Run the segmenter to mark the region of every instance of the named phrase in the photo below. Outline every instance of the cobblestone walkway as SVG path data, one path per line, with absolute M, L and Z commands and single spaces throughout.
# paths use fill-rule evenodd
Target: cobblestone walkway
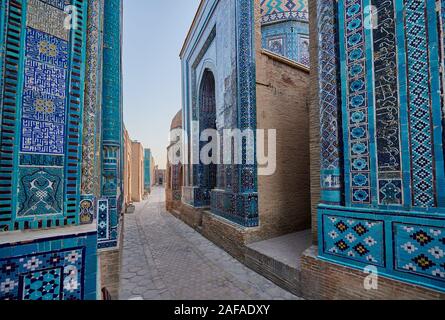
M 135 214 L 125 214 L 125 222 L 122 272 L 121 276 L 120 299 L 125 300 L 176 299 L 180 300 L 203 299 L 217 300 L 221 299 L 236 300 L 261 299 L 298 299 L 296 297 L 246 267 L 182 222 L 166 212 L 164 202 L 164 189 L 156 188 L 148 200 L 137 205 Z

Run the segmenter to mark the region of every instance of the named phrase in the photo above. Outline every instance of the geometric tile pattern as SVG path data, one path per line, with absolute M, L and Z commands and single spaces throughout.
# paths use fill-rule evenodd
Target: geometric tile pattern
M 255 32 L 255 19 L 252 1 L 238 0 L 238 9 L 239 15 L 237 23 L 238 27 L 237 59 L 238 61 L 237 76 L 239 96 L 238 111 L 237 128 L 244 130 L 248 129 L 252 130 L 256 130 L 257 126 L 256 101 L 256 73 L 254 65 L 254 58 L 256 54 L 254 42 L 252 36 Z M 232 184 L 233 191 L 242 193 L 237 197 L 245 199 L 238 204 L 241 206 L 246 205 L 251 207 L 249 217 L 254 216 L 253 220 L 257 219 L 256 214 L 257 202 L 257 165 L 255 161 L 255 164 L 237 165 L 235 167 Z M 243 145 L 242 151 L 243 163 L 246 163 L 248 149 Z M 255 158 L 256 152 L 256 147 L 253 151 Z
M 299 35 L 298 42 L 298 56 L 297 61 L 302 64 L 309 67 L 310 65 L 310 55 L 309 50 L 310 46 L 309 45 L 309 37 L 305 35 Z
M 398 179 L 383 180 L 379 179 L 379 203 L 384 205 L 388 205 L 401 204 L 403 199 L 402 198 L 402 180 Z
M 60 9 L 63 10 L 64 10 L 65 6 L 70 4 L 70 1 L 68 0 L 40 0 L 43 2 Z
M 62 219 L 64 215 L 65 167 L 65 156 L 67 112 L 67 90 L 70 54 L 67 30 L 64 29 L 62 18 L 65 19 L 64 4 L 56 1 L 44 2 L 32 0 L 28 2 L 27 23 L 25 42 L 25 62 L 21 122 L 20 155 L 21 165 L 18 170 L 18 187 L 17 197 L 18 201 L 16 218 L 18 222 L 28 223 L 33 216 L 45 217 L 53 223 L 55 217 Z M 53 270 L 39 276 L 37 274 L 24 278 L 31 297 L 37 299 L 40 293 L 45 300 L 45 295 L 41 292 L 34 292 L 33 288 L 44 282 L 57 271 Z M 44 226 L 32 223 L 32 228 Z M 44 279 L 35 281 L 31 279 Z
M 261 0 L 261 17 L 262 15 L 261 23 L 271 23 L 279 21 L 292 19 L 295 20 L 308 21 L 309 16 L 308 9 L 308 0 Z
M 67 91 L 68 95 L 67 100 L 67 133 L 65 138 L 67 147 L 65 157 L 65 197 L 66 217 L 69 222 L 79 224 L 79 218 L 78 211 L 79 205 L 81 178 L 82 141 L 82 122 L 84 103 L 85 65 L 87 30 L 86 31 L 87 19 L 87 2 L 83 0 L 71 0 L 72 5 L 78 8 L 77 13 L 77 30 L 72 33 L 72 37 L 70 57 L 69 84 Z
M 19 161 L 19 165 L 22 166 L 34 166 L 57 167 L 62 167 L 64 162 L 64 157 L 62 156 L 43 155 L 41 154 L 20 154 Z
M 22 125 L 22 145 L 21 152 L 34 152 L 44 154 L 44 153 L 58 155 L 63 155 L 64 142 L 63 137 L 65 133 L 65 129 L 63 125 L 46 122 L 23 119 L 21 123 Z
M 70 31 L 64 28 L 65 12 L 65 1 L 11 0 L 2 3 L 6 9 L 4 37 L 0 37 L 7 43 L 5 70 L 10 88 L 1 93 L 6 103 L 2 106 L 0 141 L 0 181 L 2 197 L 0 227 L 1 231 L 50 228 L 78 223 L 80 155 L 81 119 L 83 104 L 84 67 L 83 54 L 86 35 L 83 27 L 72 38 Z M 83 11 L 87 9 L 85 1 L 73 0 L 68 2 L 78 7 L 78 24 L 82 26 L 85 19 Z
M 62 277 L 62 272 L 60 268 L 46 270 L 33 272 L 23 276 L 22 300 L 31 300 L 35 301 L 42 300 L 60 300 L 61 295 Z
M 441 41 L 441 45 L 440 49 L 441 49 L 443 53 L 445 49 L 445 0 L 441 0 L 440 3 L 440 15 L 442 28 L 438 30 L 441 30 L 441 36 L 442 34 L 440 41 Z M 442 54 L 442 59 L 441 63 L 445 68 L 445 53 L 443 56 Z M 443 128 L 445 128 L 445 110 L 443 113 L 443 117 L 444 119 L 442 123 L 443 123 Z M 445 130 L 443 130 L 443 140 L 445 143 Z M 445 77 L 443 81 L 445 84 Z
M 26 152 L 44 153 L 49 154 L 60 155 L 64 153 L 64 147 L 65 127 L 63 124 L 23 119 L 22 122 L 21 151 Z
M 87 42 L 87 55 L 85 87 L 85 100 L 84 105 L 82 153 L 82 173 L 81 194 L 100 194 L 100 179 L 98 179 L 100 172 L 98 161 L 97 152 L 100 142 L 100 125 L 98 120 L 101 111 L 100 106 L 100 94 L 101 90 L 99 81 L 102 75 L 101 72 L 102 61 L 101 56 L 101 35 L 100 26 L 102 22 L 103 10 L 104 3 L 103 0 L 88 0 L 88 18 L 87 31 L 88 35 Z
M 275 36 L 273 37 L 269 37 L 266 39 L 267 43 L 267 47 L 266 48 L 272 52 L 283 56 L 285 55 L 285 45 L 283 37 Z
M 379 275 L 432 288 L 441 292 L 445 291 L 445 224 L 443 220 L 420 217 L 418 212 L 410 212 L 405 215 L 390 215 L 387 210 L 377 209 L 372 213 L 349 208 L 339 209 L 318 208 L 319 232 L 319 256 L 324 259 L 360 270 L 369 265 L 374 265 L 378 267 Z
M 398 223 L 394 225 L 395 245 L 395 253 L 396 269 L 405 272 L 442 281 L 445 283 L 445 228 L 441 227 L 427 226 L 420 226 Z
M 102 117 L 101 138 L 102 136 L 101 157 L 103 163 L 101 175 L 102 179 L 102 187 L 101 194 L 102 198 L 108 199 L 107 220 L 97 221 L 100 223 L 109 223 L 104 229 L 99 226 L 99 239 L 98 248 L 108 248 L 117 246 L 117 242 L 118 234 L 117 230 L 120 217 L 119 213 L 120 201 L 118 198 L 120 191 L 122 178 L 120 175 L 121 170 L 122 144 L 122 101 L 121 48 L 121 15 L 122 9 L 120 0 L 109 0 L 104 2 L 104 21 L 103 46 L 102 97 Z
M 374 78 L 377 150 L 379 194 L 379 203 L 386 205 L 397 205 L 402 204 L 402 175 L 400 129 L 400 107 L 398 87 L 397 49 L 395 23 L 395 14 L 394 1 L 376 0 L 372 4 L 376 6 L 377 13 L 378 25 L 373 29 L 374 63 Z
M 384 247 L 384 223 L 381 221 L 367 220 L 325 215 L 323 218 L 324 244 L 324 253 L 372 265 L 381 266 L 385 266 Z
M 406 51 L 408 70 L 408 85 L 410 125 L 410 132 L 412 180 L 413 206 L 420 207 L 436 207 L 435 190 L 435 180 L 434 171 L 432 123 L 430 88 L 430 83 L 428 41 L 428 37 L 426 9 L 426 1 L 422 0 L 405 0 L 405 9 L 406 19 L 405 34 L 407 47 Z
M 348 112 L 344 120 L 348 134 L 348 146 L 350 162 L 350 189 L 352 204 L 370 204 L 371 200 L 370 149 L 370 139 L 368 105 L 366 51 L 364 17 L 363 3 L 362 0 L 352 0 L 345 2 L 344 18 L 346 66 L 347 71 L 343 79 L 346 86 L 346 100 L 342 103 L 346 104 Z
M 22 124 L 21 151 L 48 154 L 63 154 L 65 142 L 65 111 L 66 87 L 68 59 L 68 42 L 27 27 L 26 48 L 26 58 L 22 114 Z
M 211 198 L 209 188 L 200 188 L 199 182 L 206 179 L 202 178 L 204 174 L 203 171 L 205 166 L 200 164 L 190 165 L 189 168 L 191 174 L 189 180 L 190 185 L 185 188 L 182 195 L 183 201 L 195 207 L 209 206 Z M 191 94 L 191 101 L 192 121 L 198 122 L 200 114 L 199 105 L 200 94 L 198 85 L 199 81 L 197 73 L 197 69 L 201 63 L 204 64 L 203 59 L 209 50 L 210 46 L 215 44 L 216 32 L 216 27 L 213 27 L 210 31 L 204 43 L 198 48 L 199 50 L 193 62 L 191 69 L 191 77 L 192 79 L 190 88 Z M 225 87 L 227 91 L 226 95 L 229 96 L 229 91 L 234 89 L 230 87 L 234 85 Z M 190 128 L 191 124 L 191 120 L 185 120 L 189 122 L 185 125 Z M 199 148 L 201 142 L 197 142 L 195 146 Z
M 40 239 L 0 245 L 0 300 L 96 300 L 97 266 L 97 236 L 95 231 L 80 234 L 51 237 Z
M 333 192 L 343 182 L 339 175 L 344 172 L 347 185 L 345 192 L 347 205 L 404 205 L 424 209 L 438 206 L 440 190 L 436 190 L 437 179 L 443 179 L 443 154 L 437 152 L 442 147 L 439 136 L 444 133 L 440 126 L 440 116 L 433 104 L 439 104 L 439 68 L 432 69 L 438 52 L 429 48 L 437 48 L 436 29 L 427 25 L 438 18 L 424 0 L 405 0 L 401 3 L 393 1 L 373 0 L 372 4 L 376 6 L 376 19 L 368 19 L 362 0 L 345 1 L 334 4 L 318 0 L 318 14 L 320 79 L 322 196 L 322 203 L 336 203 L 332 199 L 336 198 Z M 342 92 L 343 99 L 342 104 L 347 113 L 342 116 L 345 148 L 344 163 L 346 170 L 333 165 L 335 159 L 341 159 L 342 155 L 335 141 L 336 117 L 335 108 L 339 103 L 334 97 L 337 92 Z M 340 49 L 340 57 L 346 64 L 335 63 L 335 45 Z M 329 36 L 334 40 L 337 34 L 342 34 L 343 39 L 329 47 Z M 337 77 L 336 68 L 342 66 L 341 81 L 344 86 L 335 83 Z M 335 15 L 339 17 L 341 33 L 336 31 Z M 366 23 L 377 23 L 372 29 L 364 28 Z M 333 59 L 332 67 L 325 62 Z M 444 23 L 438 21 L 439 28 Z M 333 108 L 328 107 L 332 100 Z
M 320 122 L 320 150 L 322 199 L 323 203 L 340 203 L 341 199 L 340 193 L 341 187 L 340 175 L 341 171 L 340 164 L 340 149 L 341 147 L 339 133 L 340 133 L 339 118 L 339 105 L 337 76 L 339 68 L 336 35 L 336 17 L 335 4 L 329 0 L 318 0 L 317 6 L 318 26 L 317 30 L 319 35 L 318 48 L 318 67 L 319 90 Z
M 321 169 L 322 186 L 325 176 L 328 182 L 333 181 L 329 174 L 338 168 L 345 173 L 339 176 L 340 185 L 344 180 L 351 185 L 345 185 L 346 206 L 342 209 L 337 206 L 329 209 L 330 189 L 322 189 L 322 203 L 327 206 L 319 207 L 319 254 L 322 258 L 359 269 L 368 264 L 379 266 L 379 274 L 441 291 L 445 291 L 445 224 L 442 215 L 443 199 L 443 191 L 436 188 L 443 179 L 444 169 L 442 149 L 443 119 L 441 112 L 442 86 L 439 64 L 443 65 L 443 47 L 445 42 L 441 33 L 445 19 L 445 0 L 439 1 L 410 0 L 394 1 L 375 0 L 371 1 L 353 0 L 335 2 L 319 0 L 318 4 L 321 134 Z M 344 149 L 335 144 L 335 130 L 342 127 Z M 367 9 L 363 5 L 369 3 L 376 6 L 376 19 L 369 20 Z M 338 155 L 339 165 L 335 166 L 329 150 Z M 365 23 L 378 22 L 373 28 L 366 28 Z M 433 5 L 441 3 L 441 15 L 437 15 L 438 7 Z M 340 50 L 339 60 L 335 60 L 335 50 Z M 341 91 L 343 101 L 334 100 Z M 341 104 L 345 113 L 338 111 L 335 107 Z M 337 118 L 343 120 L 341 126 L 335 122 Z M 337 34 L 345 37 L 336 41 Z M 357 231 L 366 233 L 361 238 Z M 341 73 L 341 82 L 335 82 Z M 369 253 L 373 259 L 365 258 Z M 357 205 L 366 209 L 358 210 Z M 331 123 L 324 119 L 334 119 Z M 340 22 L 334 20 L 336 15 Z M 365 237 L 372 232 L 370 238 Z
M 262 44 L 263 48 L 309 67 L 309 26 L 307 22 L 293 21 L 288 20 L 277 23 L 262 26 Z
M 68 42 L 52 35 L 30 27 L 28 27 L 26 34 L 26 55 L 28 59 L 66 69 L 68 68 Z M 66 95 L 62 90 L 58 95 Z
M 85 252 L 83 248 L 78 249 L 74 249 L 54 251 L 45 253 L 32 254 L 16 257 L 9 257 L 0 259 L 0 300 L 83 300 L 83 291 L 81 283 L 84 271 L 84 258 Z
M 69 40 L 69 30 L 64 28 L 64 22 L 67 16 L 64 11 L 64 6 L 58 5 L 54 5 L 48 4 L 49 1 L 32 0 L 28 0 L 27 21 L 27 26 L 32 28 L 52 35 L 60 39 L 67 41 Z
M 214 190 L 211 194 L 211 212 L 223 217 L 244 227 L 257 227 L 259 223 L 258 208 L 258 195 L 254 193 L 234 194 L 233 192 L 220 190 Z
M 234 99 L 238 101 L 237 108 L 231 108 L 234 113 L 239 115 L 232 123 L 237 128 L 241 130 L 256 130 L 257 125 L 256 102 L 256 75 L 254 59 L 256 54 L 255 47 L 252 35 L 255 35 L 255 20 L 253 7 L 254 2 L 245 0 L 238 0 L 236 3 L 238 32 L 236 42 L 236 60 L 238 63 L 236 70 L 237 92 Z M 230 181 L 225 179 L 224 191 L 220 190 L 212 192 L 211 197 L 211 211 L 216 214 L 220 215 L 246 227 L 258 226 L 259 220 L 258 216 L 257 173 L 257 164 L 255 160 L 253 164 L 235 165 L 224 171 L 230 175 Z M 254 158 L 256 154 L 256 148 L 247 148 L 245 144 L 242 148 L 242 159 L 247 161 L 247 155 L 251 150 Z
M 97 215 L 98 237 L 98 241 L 102 241 L 109 240 L 110 237 L 109 232 L 110 225 L 109 216 L 109 209 L 108 200 L 106 199 L 100 199 L 98 200 L 97 209 Z
M 20 133 L 20 128 L 13 119 L 17 118 L 18 107 L 22 98 L 21 94 L 22 72 L 18 66 L 23 65 L 23 54 L 17 54 L 17 51 L 23 51 L 24 33 L 21 27 L 24 23 L 26 19 L 26 10 L 23 10 L 26 4 L 24 0 L 10 0 L 1 2 L 0 18 L 4 23 L 0 28 L 0 40 L 3 40 L 0 66 L 2 73 L 0 84 L 2 91 L 0 94 L 2 102 L 0 110 L 0 157 L 1 161 L 0 170 L 0 181 L 2 196 L 2 203 L 0 211 L 0 232 L 7 231 L 12 231 L 16 228 L 13 221 L 14 207 L 14 198 L 16 194 L 16 190 L 13 186 L 15 179 L 15 171 L 13 167 L 16 162 L 15 157 L 11 157 L 11 153 L 19 142 L 14 138 Z M 7 78 L 8 85 L 3 86 L 6 81 Z M 8 59 L 3 58 L 8 55 Z
M 334 5 L 327 0 L 319 0 L 318 9 L 318 14 L 319 54 L 318 60 L 319 66 L 320 91 L 319 94 L 320 98 L 321 134 L 321 165 L 322 169 L 335 169 L 339 168 L 340 155 L 339 154 L 339 133 L 338 114 L 339 112 L 337 90 L 337 65 L 338 55 L 336 51 L 335 26 L 336 27 Z
M 64 201 L 65 195 L 65 152 L 67 125 L 67 109 L 68 79 L 70 51 L 67 33 L 63 25 L 64 13 L 62 8 L 54 6 L 55 2 L 48 4 L 40 1 L 30 0 L 27 5 L 27 27 L 23 31 L 25 36 L 22 103 L 19 123 L 21 128 L 19 161 L 20 165 L 17 170 L 17 202 L 15 220 L 18 224 L 15 228 L 38 228 L 47 227 L 64 219 L 65 209 Z M 40 224 L 34 217 L 45 217 Z M 46 280 L 52 273 L 40 275 Z M 33 292 L 29 294 L 33 296 L 40 293 Z M 32 289 L 36 284 L 28 284 Z

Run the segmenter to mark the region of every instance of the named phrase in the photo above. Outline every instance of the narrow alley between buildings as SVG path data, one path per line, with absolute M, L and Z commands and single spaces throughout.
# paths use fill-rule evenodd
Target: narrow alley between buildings
M 165 210 L 165 193 L 163 188 L 156 187 L 147 200 L 136 205 L 135 213 L 125 215 L 124 238 L 120 293 L 119 299 L 124 300 L 178 299 L 189 300 L 200 299 L 225 300 L 274 299 L 298 299 L 297 297 L 279 287 L 260 275 L 249 269 L 194 230 L 173 216 Z

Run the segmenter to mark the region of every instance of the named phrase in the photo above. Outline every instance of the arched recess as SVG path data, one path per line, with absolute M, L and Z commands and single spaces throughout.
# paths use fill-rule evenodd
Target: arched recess
M 203 131 L 210 129 L 216 130 L 216 91 L 215 78 L 213 72 L 209 69 L 205 69 L 202 76 L 199 89 L 199 128 L 200 136 Z M 217 165 L 213 163 L 211 164 L 204 164 L 200 158 L 198 178 L 200 188 L 207 194 L 206 199 L 210 199 L 210 191 L 215 188 L 217 183 Z M 200 140 L 200 154 L 203 147 L 212 142 L 211 137 L 209 140 L 204 142 Z M 212 157 L 211 150 L 209 156 Z
M 182 181 L 184 180 L 183 173 L 183 165 L 181 164 L 178 165 L 179 172 L 177 180 L 177 189 L 179 193 L 182 193 L 181 185 L 182 186 L 184 182 Z M 178 198 L 181 199 L 181 197 Z M 182 197 L 182 194 L 181 195 Z

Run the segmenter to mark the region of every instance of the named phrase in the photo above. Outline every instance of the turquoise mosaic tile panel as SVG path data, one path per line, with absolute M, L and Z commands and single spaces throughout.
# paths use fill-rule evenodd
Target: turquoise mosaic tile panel
M 324 253 L 343 257 L 349 259 L 373 265 L 381 266 L 385 266 L 384 226 L 384 222 L 376 220 L 354 219 L 356 218 L 341 216 L 326 216 L 323 216 L 323 228 L 324 240 L 323 245 L 324 249 Z
M 20 243 L 13 243 L 0 246 L 0 300 L 96 300 L 96 287 L 97 265 L 96 233 L 83 234 L 52 238 Z
M 261 0 L 260 4 L 261 8 L 262 23 L 271 23 L 279 21 L 293 19 L 297 20 L 308 21 L 309 17 L 308 8 L 308 0 Z
M 395 223 L 393 227 L 395 246 L 395 253 L 396 269 L 400 271 L 424 277 L 436 279 L 445 282 L 445 228 L 438 226 L 405 224 L 401 223 Z
M 262 26 L 262 44 L 263 48 L 309 67 L 310 63 L 309 58 L 309 25 L 308 23 L 293 21 L 283 21 L 283 22 Z
M 17 214 L 18 218 L 33 216 L 58 215 L 63 215 L 63 168 L 33 167 L 21 167 L 19 170 L 19 185 L 18 200 L 19 206 Z

